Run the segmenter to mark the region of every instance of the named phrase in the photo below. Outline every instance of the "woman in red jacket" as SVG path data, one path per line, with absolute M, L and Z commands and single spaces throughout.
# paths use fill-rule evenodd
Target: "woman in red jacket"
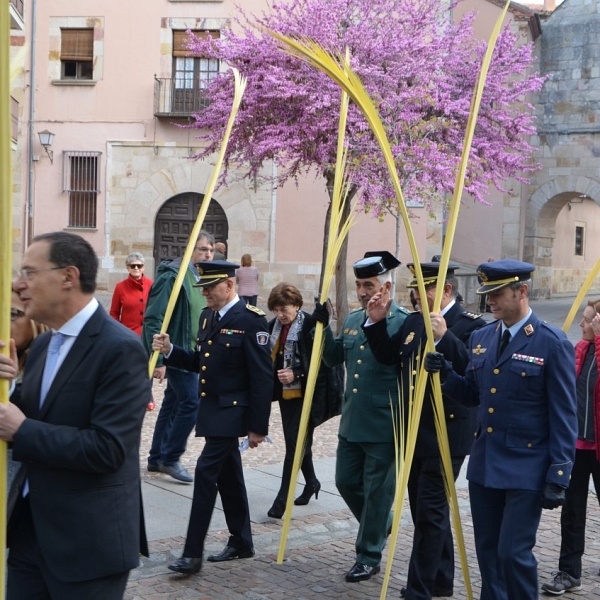
M 542 590 L 549 595 L 561 595 L 568 591 L 581 590 L 582 557 L 584 552 L 585 540 L 586 511 L 590 476 L 592 476 L 597 495 L 600 491 L 600 380 L 598 376 L 598 365 L 600 361 L 600 300 L 589 301 L 583 312 L 583 317 L 580 323 L 582 338 L 575 347 L 576 370 L 577 380 L 578 426 L 579 430 L 576 445 L 576 454 L 569 487 L 566 492 L 566 499 L 561 516 L 561 545 L 558 571 L 551 582 L 542 585 Z
M 139 335 L 141 335 L 145 310 L 151 286 L 153 281 L 144 275 L 144 256 L 139 253 L 132 253 L 126 257 L 126 264 L 129 274 L 127 278 L 116 285 L 111 302 L 110 315 L 116 320 Z M 154 410 L 155 403 L 151 395 L 147 405 L 147 410 Z

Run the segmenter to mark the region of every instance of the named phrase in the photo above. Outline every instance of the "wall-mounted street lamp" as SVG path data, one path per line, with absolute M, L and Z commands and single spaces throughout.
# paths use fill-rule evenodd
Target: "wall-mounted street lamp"
M 568 208 L 569 212 L 572 208 L 572 204 L 582 204 L 588 196 L 585 194 L 583 194 L 576 198 L 572 198 L 568 203 Z
M 40 143 L 44 149 L 50 160 L 53 165 L 53 152 L 50 148 L 53 142 L 55 134 L 47 130 L 43 130 L 45 131 L 38 132 Z

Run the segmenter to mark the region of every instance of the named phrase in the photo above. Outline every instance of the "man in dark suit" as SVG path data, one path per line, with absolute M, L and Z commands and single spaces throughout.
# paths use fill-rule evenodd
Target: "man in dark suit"
M 166 365 L 200 373 L 199 392 L 200 399 L 195 435 L 206 437 L 206 443 L 198 460 L 195 472 L 193 500 L 185 547 L 181 558 L 169 566 L 171 570 L 185 574 L 197 573 L 201 568 L 205 537 L 209 526 L 218 490 L 231 537 L 222 553 L 207 557 L 211 563 L 254 556 L 247 496 L 237 438 L 248 435 L 250 448 L 258 446 L 267 436 L 273 385 L 273 366 L 268 347 L 268 326 L 263 311 L 240 300 L 235 290 L 235 271 L 239 266 L 226 261 L 198 262 L 199 283 L 207 302 L 207 308 L 201 313 L 196 352 L 172 345 L 167 334 L 154 335 L 153 349 L 163 353 Z
M 542 508 L 553 509 L 563 504 L 572 469 L 578 428 L 576 398 L 574 348 L 563 332 L 538 319 L 529 306 L 529 293 L 534 265 L 510 259 L 481 264 L 477 271 L 483 283 L 476 293 L 487 294 L 488 304 L 497 320 L 472 335 L 470 343 L 470 362 L 465 375 L 456 372 L 439 353 L 428 353 L 425 362 L 426 370 L 440 373 L 445 398 L 471 406 L 479 405 L 476 434 L 467 473 L 476 549 L 482 580 L 482 600 L 512 600 L 538 597 L 537 563 L 533 553 Z
M 408 487 L 410 506 L 415 529 L 406 587 L 400 593 L 409 600 L 430 600 L 432 596 L 447 597 L 453 594 L 454 566 L 454 552 L 448 505 L 440 458 L 433 405 L 432 390 L 428 385 L 424 400 Z M 399 364 L 403 397 L 407 403 L 412 396 L 411 389 L 415 389 L 421 359 L 425 350 L 426 338 L 425 323 L 421 312 L 410 313 L 397 333 L 391 336 L 387 332 L 383 322 L 388 307 L 381 294 L 376 294 L 368 304 L 368 323 L 363 327 L 375 358 L 385 364 Z M 453 365 L 458 372 L 463 372 L 468 362 L 467 343 L 472 332 L 486 324 L 480 315 L 468 312 L 456 301 L 458 283 L 454 273 L 460 265 L 449 263 L 441 301 L 441 315 L 431 315 L 433 331 L 438 349 Z M 445 415 L 455 480 L 465 458 L 469 453 L 475 429 L 476 411 L 456 403 L 445 403 Z M 433 307 L 440 263 L 436 261 L 421 264 L 427 298 L 420 298 L 416 278 L 407 286 L 415 291 L 415 299 L 420 309 Z M 409 263 L 408 267 L 415 276 L 414 265 Z
M 98 261 L 93 248 L 83 238 L 63 231 L 37 236 L 24 254 L 20 274 L 13 286 L 24 304 L 26 316 L 54 328 L 33 341 L 20 390 L 12 394 L 10 404 L 0 404 L 0 439 L 13 442 L 13 457 L 24 465 L 13 486 L 17 500 L 8 525 L 9 558 L 7 595 L 10 600 L 49 598 L 56 600 L 122 599 L 130 569 L 138 566 L 140 550 L 147 554 L 141 504 L 139 461 L 140 434 L 149 390 L 146 355 L 137 335 L 108 316 L 93 297 Z M 12 352 L 12 360 L 0 354 L 0 378 L 15 376 L 16 355 Z

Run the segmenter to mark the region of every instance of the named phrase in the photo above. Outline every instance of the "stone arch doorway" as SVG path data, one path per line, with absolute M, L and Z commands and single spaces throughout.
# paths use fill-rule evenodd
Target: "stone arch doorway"
M 204 198 L 203 194 L 192 192 L 176 194 L 166 201 L 161 207 L 157 214 L 155 224 L 154 257 L 156 267 L 164 260 L 176 258 L 183 255 L 202 202 Z M 221 241 L 227 244 L 228 234 L 228 221 L 224 210 L 216 200 L 212 198 L 202 227 L 214 235 L 216 241 Z
M 587 259 L 574 256 L 569 265 L 563 265 L 560 269 L 555 263 L 555 242 L 564 235 L 572 236 L 572 232 L 565 230 L 559 218 L 561 211 L 570 210 L 576 211 L 593 209 L 597 210 L 600 205 L 600 184 L 594 180 L 583 176 L 558 178 L 546 183 L 536 190 L 528 202 L 525 226 L 523 260 L 533 263 L 536 267 L 532 298 L 549 298 L 555 293 L 576 291 L 587 275 L 592 254 L 587 252 Z M 588 246 L 591 250 L 593 239 L 597 237 L 593 224 L 597 219 L 593 214 L 592 220 L 584 217 L 583 221 L 590 221 Z M 560 288 L 567 280 L 572 289 Z

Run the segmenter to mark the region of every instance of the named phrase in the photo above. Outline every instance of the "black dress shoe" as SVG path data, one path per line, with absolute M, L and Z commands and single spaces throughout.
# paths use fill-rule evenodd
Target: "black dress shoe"
M 207 559 L 210 562 L 220 562 L 229 561 L 237 558 L 242 559 L 249 558 L 253 557 L 255 553 L 253 548 L 243 549 L 242 550 L 234 548 L 235 547 L 226 546 L 224 550 L 219 554 L 209 556 Z
M 313 494 L 315 495 L 315 499 L 318 499 L 318 495 L 321 488 L 321 485 L 319 481 L 315 481 L 317 482 L 310 484 L 306 484 L 302 493 L 294 500 L 294 504 L 299 506 L 308 504 Z
M 346 574 L 345 579 L 348 582 L 357 582 L 367 580 L 373 576 L 380 572 L 380 566 L 373 566 L 367 565 L 360 563 L 355 563 L 351 570 Z
M 193 479 L 181 464 L 178 462 L 171 465 L 159 464 L 159 471 L 169 475 L 175 479 L 182 482 L 187 483 L 192 483 Z
M 433 597 L 453 597 L 453 589 L 449 589 L 445 590 L 434 588 L 432 594 Z M 401 587 L 400 594 L 401 597 L 404 598 L 406 597 L 407 589 L 406 587 Z
M 271 518 L 281 519 L 285 511 L 286 505 L 286 498 L 277 497 L 274 502 L 272 506 L 266 514 Z
M 183 574 L 194 574 L 199 572 L 201 568 L 202 558 L 182 557 L 175 562 L 169 565 L 168 564 L 168 569 Z
M 157 463 L 152 463 L 149 461 L 148 460 L 147 467 L 147 471 L 152 472 L 159 472 L 160 470 L 159 464 Z

